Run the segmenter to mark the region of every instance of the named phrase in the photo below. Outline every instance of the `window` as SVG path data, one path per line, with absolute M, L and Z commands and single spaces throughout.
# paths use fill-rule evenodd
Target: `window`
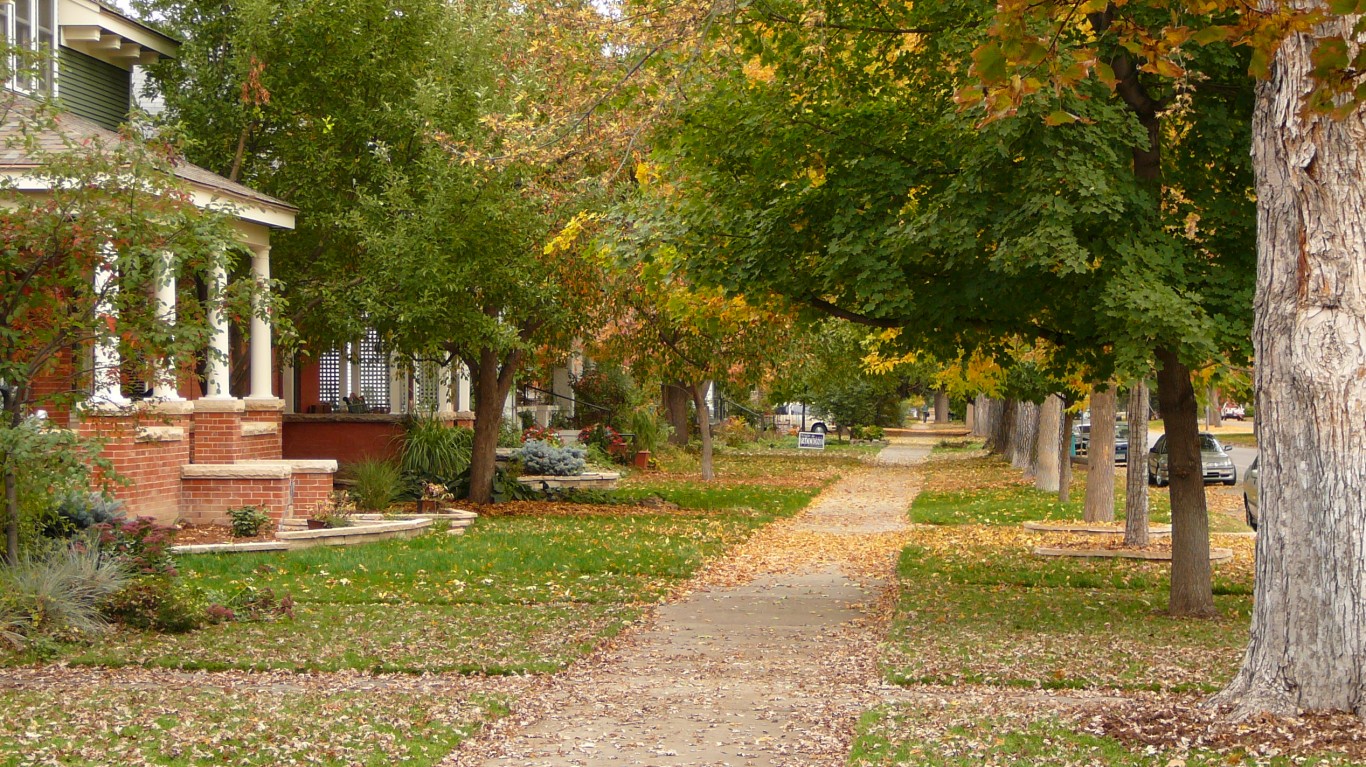
M 0 28 L 11 51 L 7 64 L 7 86 L 22 92 L 37 92 L 51 94 L 53 90 L 55 69 L 56 0 L 0 0 Z

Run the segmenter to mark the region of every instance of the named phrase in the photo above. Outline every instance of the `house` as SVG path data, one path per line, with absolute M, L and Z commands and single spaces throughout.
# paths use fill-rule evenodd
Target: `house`
M 133 398 L 116 376 L 95 377 L 88 401 L 73 412 L 53 412 L 53 420 L 82 434 L 106 439 L 103 455 L 129 484 L 114 491 L 131 514 L 151 516 L 163 523 L 185 520 L 197 523 L 223 521 L 229 508 L 250 504 L 267 507 L 276 520 L 303 513 L 329 496 L 337 463 L 332 460 L 284 460 L 282 446 L 283 391 L 294 392 L 292 376 L 285 388 L 266 318 L 254 317 L 246 329 L 250 389 L 234 397 L 228 377 L 232 350 L 228 322 L 221 311 L 210 311 L 212 353 L 203 378 L 170 369 Z M 51 55 L 37 73 L 16 71 L 5 85 L 22 105 L 25 94 L 54 96 L 63 111 L 58 117 L 60 134 L 38 136 L 38 141 L 60 149 L 62 137 L 118 140 L 116 130 L 128 117 L 133 100 L 132 79 L 134 67 L 176 54 L 177 42 L 97 0 L 5 0 L 0 3 L 0 31 L 13 46 Z M 264 283 L 269 280 L 271 233 L 293 228 L 298 211 L 289 204 L 190 164 L 179 164 L 174 173 L 191 188 L 195 205 L 231 210 L 241 246 L 250 253 L 252 278 Z M 17 118 L 0 123 L 0 171 L 22 191 L 41 194 L 46 190 L 32 173 L 36 161 L 8 141 L 21 129 Z M 68 368 L 119 369 L 118 349 L 98 346 L 89 352 L 92 364 Z M 155 299 L 174 313 L 174 277 L 157 289 Z M 49 384 L 53 391 L 72 385 L 57 374 Z M 213 278 L 227 281 L 222 269 Z

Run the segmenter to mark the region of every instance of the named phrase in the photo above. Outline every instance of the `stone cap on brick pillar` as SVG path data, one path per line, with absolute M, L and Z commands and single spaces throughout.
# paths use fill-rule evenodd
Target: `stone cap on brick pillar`
M 234 465 L 241 466 L 263 465 L 268 466 L 286 466 L 295 474 L 331 474 L 338 471 L 338 461 L 330 459 L 287 459 L 273 460 L 267 459 L 246 461 Z
M 243 400 L 235 399 L 222 399 L 203 398 L 192 401 L 194 413 L 240 413 L 245 411 L 246 407 Z
M 183 479 L 289 479 L 292 475 L 291 467 L 286 464 L 277 464 L 265 462 L 257 463 L 209 464 L 188 464 L 181 467 L 181 475 Z
M 241 401 L 245 403 L 246 411 L 268 411 L 282 412 L 285 408 L 285 400 L 277 398 L 248 398 Z
M 80 403 L 75 407 L 75 412 L 88 417 L 134 417 L 147 415 L 160 416 L 186 415 L 192 412 L 194 403 L 190 401 L 172 401 L 149 399 L 134 401 L 124 404 L 88 401 Z

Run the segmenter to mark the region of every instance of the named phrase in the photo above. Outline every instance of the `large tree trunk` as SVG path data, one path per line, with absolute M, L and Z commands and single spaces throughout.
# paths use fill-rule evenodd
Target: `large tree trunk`
M 987 439 L 986 447 L 990 453 L 1008 456 L 1012 444 L 1015 417 L 1015 401 L 1011 399 L 1002 400 L 992 399 L 992 427 Z
M 691 386 L 692 397 L 695 405 L 696 417 L 701 440 L 701 476 L 704 481 L 709 481 L 714 478 L 713 463 L 713 444 L 710 423 L 710 414 L 706 405 L 705 395 L 710 382 L 701 382 Z
M 1114 518 L 1114 457 L 1116 394 L 1113 385 L 1093 391 L 1090 401 L 1091 421 L 1089 443 L 1087 455 L 1087 483 L 1083 515 L 1085 522 L 1111 522 Z
M 1037 404 L 1032 402 L 1021 401 L 1016 403 L 1016 425 L 1011 454 L 1012 465 L 1028 474 L 1032 471 L 1033 452 L 1037 438 L 1039 422 L 1039 408 Z
M 1206 393 L 1207 404 L 1206 419 L 1207 427 L 1212 428 L 1221 426 L 1222 411 L 1221 410 L 1221 396 L 1217 387 L 1211 384 Z
M 491 503 L 496 464 L 496 453 L 501 427 L 504 406 L 523 353 L 515 350 L 503 361 L 492 349 L 482 349 L 477 360 L 465 359 L 466 365 L 470 369 L 476 391 L 474 436 L 470 468 L 470 485 L 469 500 L 474 503 Z
M 1279 47 L 1269 80 L 1259 85 L 1253 132 L 1253 154 L 1257 165 L 1258 259 L 1254 330 L 1256 423 L 1260 452 L 1260 518 L 1256 546 L 1256 574 L 1250 643 L 1241 669 L 1220 697 L 1245 712 L 1343 709 L 1366 715 L 1366 470 L 1366 339 L 1366 260 L 1366 112 L 1361 107 L 1340 121 L 1306 111 L 1300 98 L 1313 87 L 1312 36 L 1292 35 Z M 1352 38 L 1354 16 L 1344 16 L 1317 27 L 1316 35 Z
M 941 390 L 935 392 L 934 398 L 935 422 L 939 424 L 947 424 L 950 420 L 950 405 L 948 393 Z
M 1212 577 L 1209 559 L 1209 529 L 1199 441 L 1198 410 L 1189 370 L 1171 350 L 1160 347 L 1157 351 L 1159 399 L 1164 418 L 1170 486 L 1173 548 L 1169 611 L 1174 616 L 1210 617 L 1217 614 L 1212 598 Z
M 1067 409 L 1069 404 L 1064 400 L 1062 404 L 1063 410 L 1063 424 L 1059 448 L 1059 475 L 1058 500 L 1061 505 L 1070 502 L 1070 488 L 1072 476 L 1071 443 L 1074 415 Z
M 974 415 L 974 425 L 973 435 L 985 439 L 990 433 L 992 426 L 992 400 L 985 395 L 979 395 L 975 398 Z
M 684 384 L 676 382 L 661 384 L 661 401 L 666 418 L 672 429 L 672 433 L 669 437 L 669 443 L 679 447 L 687 446 L 689 439 L 688 406 L 690 395 L 689 388 Z
M 1149 544 L 1148 529 L 1149 519 L 1148 488 L 1146 468 L 1148 429 L 1148 389 L 1145 380 L 1139 379 L 1131 384 L 1127 406 L 1129 427 L 1128 450 L 1128 462 L 1126 472 L 1125 535 L 1125 546 L 1142 547 Z
M 1060 450 L 1060 441 L 1062 437 L 1062 398 L 1057 395 L 1049 395 L 1040 408 L 1040 418 L 1037 432 L 1036 451 L 1037 464 L 1035 474 L 1035 487 L 1040 490 L 1057 493 L 1061 479 L 1059 469 L 1060 461 L 1065 460 L 1065 448 Z

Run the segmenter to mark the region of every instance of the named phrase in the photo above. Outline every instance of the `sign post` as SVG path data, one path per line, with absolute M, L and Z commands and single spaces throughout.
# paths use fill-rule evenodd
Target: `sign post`
M 823 450 L 825 446 L 825 440 L 826 434 L 823 432 L 807 432 L 803 431 L 798 433 L 798 448 L 802 449 Z

